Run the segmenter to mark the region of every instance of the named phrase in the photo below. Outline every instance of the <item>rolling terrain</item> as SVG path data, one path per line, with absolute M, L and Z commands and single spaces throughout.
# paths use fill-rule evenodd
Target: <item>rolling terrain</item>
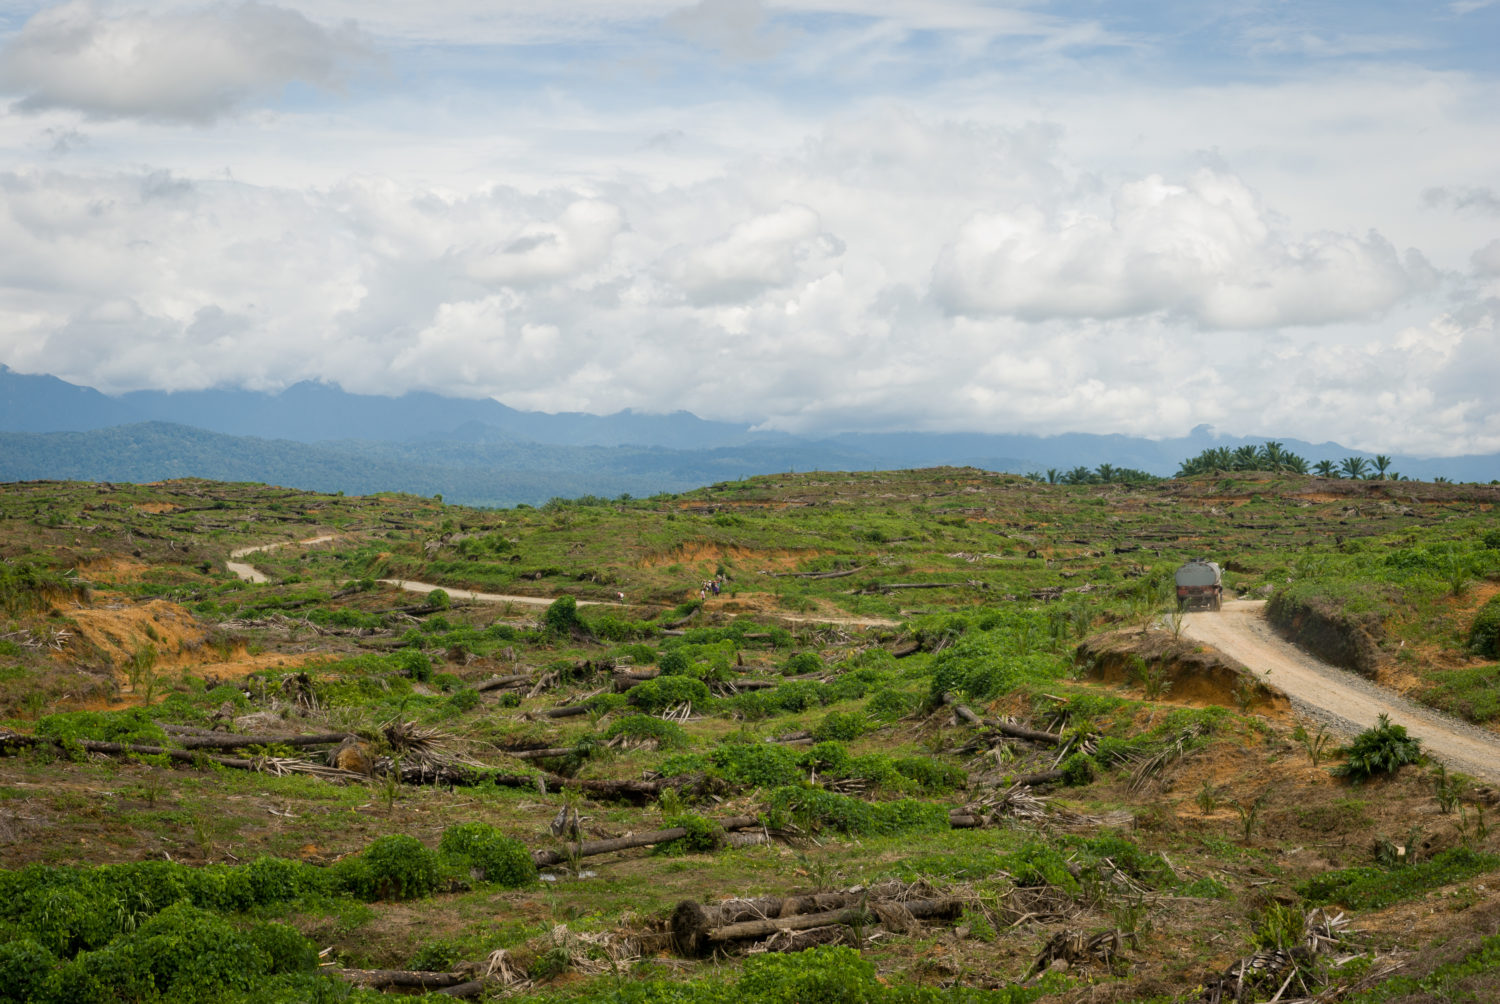
M 595 1001 L 798 1000 L 798 986 L 844 986 L 851 1000 L 1221 1001 L 1488 999 L 1500 988 L 1492 743 L 1495 663 L 1475 631 L 1500 583 L 1495 487 L 1237 474 L 1137 485 L 1050 485 L 969 468 L 762 476 L 644 500 L 594 498 L 484 511 L 403 494 L 340 495 L 191 479 L 149 485 L 54 481 L 0 486 L 3 623 L 0 640 L 1 968 L 32 999 L 367 999 L 422 988 L 473 997 Z M 1466 718 L 1467 751 L 1397 714 L 1436 756 L 1422 762 L 1347 693 L 1408 698 Z M 1169 574 L 1182 559 L 1215 555 L 1238 602 L 1219 614 L 1174 615 Z M 1292 676 L 1314 658 L 1272 633 L 1292 635 L 1342 664 L 1315 669 L 1329 696 L 1313 697 Z

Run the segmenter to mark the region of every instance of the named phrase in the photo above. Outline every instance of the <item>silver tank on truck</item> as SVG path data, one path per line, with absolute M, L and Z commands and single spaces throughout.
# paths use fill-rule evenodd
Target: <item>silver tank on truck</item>
M 1179 609 L 1201 608 L 1219 611 L 1222 603 L 1222 571 L 1217 563 L 1203 559 L 1194 559 L 1181 566 L 1175 573 L 1176 592 Z

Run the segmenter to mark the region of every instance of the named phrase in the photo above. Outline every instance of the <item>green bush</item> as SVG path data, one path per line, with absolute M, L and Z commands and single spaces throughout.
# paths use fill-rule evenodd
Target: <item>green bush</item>
M 904 717 L 916 709 L 919 702 L 916 696 L 903 691 L 887 688 L 878 691 L 870 698 L 865 707 L 866 713 L 881 721 L 890 722 Z
M 1500 867 L 1500 856 L 1458 847 L 1439 852 L 1427 860 L 1388 871 L 1373 867 L 1358 867 L 1326 872 L 1297 885 L 1297 892 L 1313 905 L 1338 904 L 1350 910 L 1375 910 L 1414 897 L 1431 889 L 1458 882 Z
M 25 1004 L 44 999 L 44 990 L 58 962 L 57 956 L 33 940 L 22 939 L 0 944 L 0 1004 Z
M 377 838 L 359 855 L 341 860 L 335 867 L 341 886 L 352 895 L 365 900 L 395 900 L 416 898 L 429 894 L 436 886 L 439 875 L 437 855 L 412 836 L 400 834 L 389 834 Z
M 1408 736 L 1404 726 L 1391 724 L 1387 715 L 1380 714 L 1377 726 L 1360 733 L 1345 751 L 1346 762 L 1333 768 L 1331 772 L 1336 776 L 1346 777 L 1357 783 L 1377 774 L 1397 771 L 1402 766 L 1418 762 L 1421 758 L 1420 740 Z
M 865 733 L 867 727 L 863 715 L 852 712 L 835 712 L 828 713 L 812 730 L 813 736 L 818 741 L 852 741 Z
M 81 739 L 143 745 L 166 745 L 166 734 L 153 720 L 149 711 L 143 707 L 128 710 L 100 712 L 83 711 L 59 713 L 42 717 L 36 724 L 35 735 L 65 742 Z
M 682 827 L 688 832 L 682 837 L 654 846 L 653 854 L 672 856 L 690 853 L 709 853 L 724 845 L 724 830 L 711 820 L 693 813 L 684 813 L 668 817 L 665 821 L 667 828 Z
M 583 630 L 583 625 L 578 615 L 576 600 L 570 596 L 562 596 L 552 602 L 547 608 L 543 617 L 543 627 L 551 634 L 562 636 L 570 635 L 576 630 Z
M 1063 761 L 1060 768 L 1063 772 L 1063 783 L 1069 786 L 1081 786 L 1091 783 L 1096 775 L 1096 762 L 1090 755 L 1080 751 L 1073 754 Z
M 780 744 L 758 743 L 720 745 L 709 754 L 709 761 L 726 780 L 739 785 L 762 787 L 776 787 L 799 783 L 804 777 L 797 752 Z
M 449 827 L 441 837 L 439 853 L 461 867 L 467 867 L 484 881 L 507 888 L 521 888 L 537 881 L 537 869 L 531 854 L 521 842 L 503 835 L 491 825 L 483 822 L 470 822 Z
M 903 776 L 914 782 L 923 790 L 935 793 L 959 788 L 967 784 L 967 774 L 960 768 L 947 765 L 927 757 L 914 756 L 897 758 L 892 761 L 894 768 Z
M 692 666 L 692 662 L 686 654 L 679 649 L 674 649 L 663 652 L 657 659 L 657 664 L 662 675 L 680 675 L 687 674 Z
M 1069 667 L 1059 656 L 1026 649 L 1019 638 L 1008 632 L 997 630 L 965 635 L 933 660 L 933 675 L 930 690 L 930 701 L 939 701 L 944 693 L 951 692 L 971 701 L 984 702 L 1025 685 L 1050 683 L 1065 676 Z
M 1471 649 L 1480 655 L 1490 658 L 1500 658 L 1500 594 L 1491 598 L 1483 604 L 1475 615 L 1471 625 L 1468 637 L 1468 643 Z
M 636 685 L 626 693 L 628 703 L 648 713 L 659 712 L 686 702 L 701 706 L 708 703 L 710 696 L 707 686 L 700 680 L 685 676 L 662 676 Z
M 392 654 L 391 659 L 392 665 L 404 675 L 415 681 L 422 682 L 430 681 L 432 676 L 432 665 L 430 659 L 422 651 L 412 648 L 404 648 Z
M 1078 882 L 1069 867 L 1069 863 L 1059 848 L 1032 839 L 1013 851 L 1001 857 L 1001 868 L 1010 874 L 1017 885 L 1028 887 L 1048 885 L 1076 894 L 1079 890 Z
M 810 832 L 829 830 L 855 835 L 873 835 L 920 831 L 933 832 L 949 828 L 948 810 L 945 806 L 911 799 L 874 803 L 815 788 L 785 786 L 774 790 L 768 801 L 767 815 L 777 826 L 789 821 Z
M 678 724 L 644 714 L 634 714 L 620 719 L 612 724 L 603 737 L 606 741 L 621 737 L 636 741 L 654 741 L 659 749 L 684 749 L 690 744 L 687 732 Z
M 815 673 L 822 671 L 824 667 L 824 660 L 815 652 L 804 651 L 792 655 L 783 666 L 783 675 L 791 676 Z
M 782 684 L 770 692 L 771 696 L 778 706 L 787 711 L 798 712 L 826 702 L 826 687 L 817 681 L 799 680 Z

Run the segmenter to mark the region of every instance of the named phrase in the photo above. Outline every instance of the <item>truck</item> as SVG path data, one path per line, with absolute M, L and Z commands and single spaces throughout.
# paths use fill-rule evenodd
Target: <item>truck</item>
M 1216 611 L 1220 610 L 1222 602 L 1222 571 L 1218 564 L 1203 558 L 1191 560 L 1179 567 L 1175 574 L 1176 594 L 1179 609 L 1190 610 L 1196 607 Z

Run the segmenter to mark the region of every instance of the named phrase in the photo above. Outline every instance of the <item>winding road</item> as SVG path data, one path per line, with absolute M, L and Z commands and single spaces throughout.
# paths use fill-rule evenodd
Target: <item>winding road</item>
M 543 607 L 548 606 L 558 598 L 511 594 L 500 594 L 475 591 L 412 580 L 392 579 L 379 579 L 378 583 L 394 586 L 405 591 L 425 595 L 441 588 L 454 600 L 499 604 L 510 604 Z M 778 620 L 798 623 L 827 624 L 855 627 L 898 627 L 898 621 L 880 618 L 810 616 L 783 614 L 770 614 Z M 294 545 L 309 546 L 334 540 L 332 534 L 299 541 L 286 541 L 238 549 L 231 552 L 230 559 L 246 557 L 252 554 Z M 225 567 L 234 575 L 247 582 L 264 584 L 269 581 L 268 576 L 248 563 L 228 560 Z M 578 599 L 577 606 L 625 606 L 626 604 L 607 601 L 594 601 Z
M 1413 703 L 1352 673 L 1326 664 L 1276 635 L 1264 614 L 1265 601 L 1226 600 L 1221 611 L 1187 614 L 1182 635 L 1214 647 L 1244 664 L 1267 682 L 1286 692 L 1298 712 L 1328 724 L 1331 730 L 1351 736 L 1374 725 L 1382 712 L 1422 741 L 1425 752 L 1456 769 L 1493 783 L 1500 783 L 1500 736 Z

